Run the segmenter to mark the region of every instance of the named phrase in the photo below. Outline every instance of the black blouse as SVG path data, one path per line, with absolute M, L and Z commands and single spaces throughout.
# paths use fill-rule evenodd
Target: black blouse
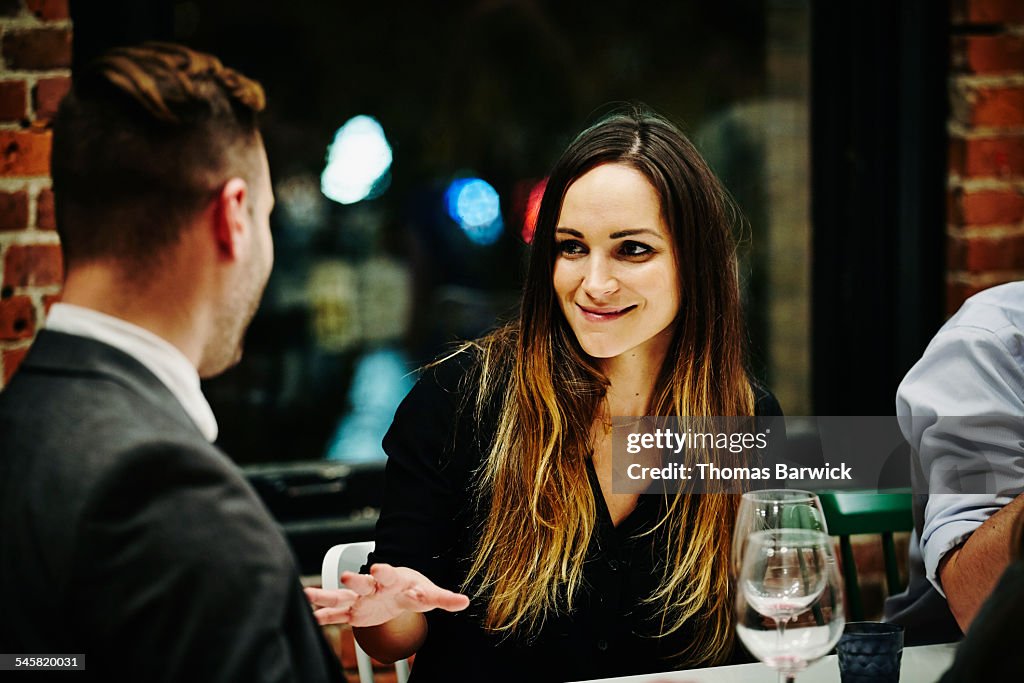
M 663 671 L 673 668 L 672 656 L 682 650 L 699 624 L 689 624 L 667 636 L 659 637 L 661 607 L 643 602 L 658 587 L 662 574 L 658 552 L 666 546 L 662 531 L 643 536 L 664 514 L 665 498 L 655 495 L 641 495 L 634 511 L 616 527 L 610 518 L 592 463 L 587 468 L 599 518 L 584 567 L 584 584 L 570 613 L 547 619 L 539 634 L 530 638 L 502 637 L 486 632 L 482 625 L 486 606 L 476 600 L 467 610 L 455 614 L 436 610 L 427 614 L 428 637 L 416 656 L 412 681 L 569 681 Z M 376 531 L 376 548 L 368 560 L 417 569 L 440 586 L 458 591 L 467 573 L 486 505 L 474 499 L 471 477 L 489 449 L 499 406 L 489 405 L 478 426 L 473 412 L 477 372 L 471 353 L 463 353 L 426 371 L 398 409 L 382 445 L 388 456 L 384 500 Z M 758 391 L 758 415 L 781 415 L 778 404 L 770 393 Z

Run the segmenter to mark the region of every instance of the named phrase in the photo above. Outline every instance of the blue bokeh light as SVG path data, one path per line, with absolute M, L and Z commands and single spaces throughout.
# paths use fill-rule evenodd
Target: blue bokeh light
M 470 240 L 477 244 L 488 245 L 497 241 L 504 229 L 501 213 L 500 198 L 496 190 L 487 182 L 479 178 L 461 178 L 453 181 L 446 191 L 444 200 L 449 215 L 462 229 Z
M 336 133 L 333 142 L 328 146 L 327 163 L 321 176 L 321 192 L 327 197 L 342 204 L 350 204 L 380 196 L 390 183 L 390 170 L 393 158 L 392 151 L 380 123 L 371 116 L 359 115 L 348 120 Z

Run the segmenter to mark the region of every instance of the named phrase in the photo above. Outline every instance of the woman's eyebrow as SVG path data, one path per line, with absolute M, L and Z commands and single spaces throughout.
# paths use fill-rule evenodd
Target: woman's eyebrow
M 626 230 L 616 231 L 610 235 L 610 239 L 616 239 L 641 234 L 646 234 L 651 235 L 660 239 L 665 239 L 660 233 L 650 229 L 628 229 Z
M 609 239 L 615 239 L 642 234 L 650 235 L 659 239 L 664 240 L 664 236 L 655 230 L 643 228 L 645 229 L 629 229 L 617 231 L 609 235 Z M 563 227 L 556 228 L 556 233 L 568 234 L 581 239 L 585 238 L 582 232 L 574 229 Z

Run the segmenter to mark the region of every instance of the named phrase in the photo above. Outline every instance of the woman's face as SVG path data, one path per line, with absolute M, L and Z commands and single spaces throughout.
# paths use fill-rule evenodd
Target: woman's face
M 553 276 L 553 284 L 562 310 L 584 351 L 592 357 L 606 359 L 628 353 L 654 355 L 665 351 L 680 304 L 678 277 L 673 242 L 662 215 L 660 199 L 655 189 L 642 173 L 625 163 L 608 163 L 596 167 L 575 180 L 566 191 L 556 227 L 556 258 Z

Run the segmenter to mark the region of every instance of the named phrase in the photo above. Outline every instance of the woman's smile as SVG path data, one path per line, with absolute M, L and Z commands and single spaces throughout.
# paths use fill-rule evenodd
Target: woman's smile
M 630 312 L 636 308 L 636 305 L 614 308 L 604 308 L 588 307 L 577 303 L 576 305 L 582 316 L 587 321 L 599 323 L 609 322 L 621 319 Z

